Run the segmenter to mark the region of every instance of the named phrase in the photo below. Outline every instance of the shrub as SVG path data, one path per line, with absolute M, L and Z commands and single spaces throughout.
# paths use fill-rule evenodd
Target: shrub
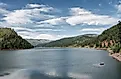
M 113 46 L 111 48 L 114 53 L 119 53 L 121 49 L 121 44 L 119 43 L 118 43 Z

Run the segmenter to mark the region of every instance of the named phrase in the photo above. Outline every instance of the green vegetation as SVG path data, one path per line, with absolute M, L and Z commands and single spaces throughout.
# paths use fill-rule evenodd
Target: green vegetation
M 111 50 L 115 53 L 119 53 L 121 49 L 121 44 L 117 43 L 119 44 L 115 44 L 115 45 L 111 47 Z
M 108 49 L 106 48 L 110 49 L 115 53 L 119 53 L 121 50 L 121 22 L 120 22 L 116 25 L 115 25 L 112 27 L 106 30 L 100 35 L 96 38 L 94 38 L 89 41 L 86 41 L 82 44 L 85 46 L 89 45 L 87 46 L 91 47 L 100 48 L 104 48 Z
M 66 38 L 50 42 L 42 45 L 38 45 L 38 46 L 47 47 L 89 47 L 98 48 L 111 49 L 114 53 L 118 53 L 121 52 L 121 22 L 119 21 L 120 22 L 116 25 L 115 25 L 112 27 L 104 31 L 102 34 L 98 36 L 94 35 L 95 36 L 91 35 L 91 37 L 88 33 L 88 35 L 83 35 L 74 37 Z
M 12 29 L 8 28 L 0 28 L 0 49 L 26 49 L 34 47 L 24 39 L 21 38 L 23 37 L 18 36 L 16 32 Z
M 78 47 L 83 46 L 81 44 L 86 41 L 96 37 L 98 35 L 92 34 L 88 34 L 86 35 L 82 35 L 74 37 L 65 38 L 58 40 L 47 43 L 43 44 L 36 45 L 38 46 L 45 47 Z

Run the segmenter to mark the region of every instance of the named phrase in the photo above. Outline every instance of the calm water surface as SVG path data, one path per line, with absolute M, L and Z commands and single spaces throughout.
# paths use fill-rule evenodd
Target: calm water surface
M 46 49 L 34 48 L 36 49 L 22 50 L 15 50 L 7 51 L 9 50 L 0 51 L 0 79 L 121 79 L 121 63 L 117 61 L 111 57 L 108 56 L 108 52 L 107 52 L 103 50 L 88 49 L 84 48 L 85 49 L 75 48 L 58 48 Z M 103 66 L 99 66 L 100 61 L 101 62 L 103 62 L 106 64 Z M 6 73 L 11 73 L 8 75 L 3 75 Z

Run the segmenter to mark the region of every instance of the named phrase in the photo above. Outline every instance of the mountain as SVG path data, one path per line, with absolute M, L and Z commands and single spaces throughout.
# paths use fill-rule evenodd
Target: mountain
M 0 49 L 26 49 L 33 48 L 33 46 L 28 42 L 20 36 L 18 36 L 18 35 L 13 29 L 9 28 L 0 28 Z
M 87 40 L 89 40 L 96 37 L 98 35 L 92 34 L 85 34 L 87 35 L 83 35 L 72 37 L 60 39 L 61 40 L 51 41 L 51 42 L 39 45 L 36 46 L 43 47 L 79 47 L 81 43 L 82 43 Z
M 94 34 L 89 34 L 77 36 L 75 37 L 65 38 L 58 40 L 47 43 L 42 45 L 38 45 L 38 46 L 47 47 L 89 47 L 93 48 L 106 49 L 110 50 L 114 53 L 118 53 L 121 52 L 121 22 L 120 22 L 116 25 L 115 25 L 108 29 L 102 32 L 102 34 L 98 35 L 98 36 Z
M 50 40 L 44 39 L 25 39 L 34 46 L 41 44 L 42 44 L 50 42 Z
M 108 29 L 104 31 L 103 32 L 103 33 L 96 38 L 89 41 L 85 41 L 83 44 L 83 46 L 86 46 L 98 48 L 103 48 L 108 49 L 113 51 L 113 53 L 116 53 L 121 52 L 121 22 L 120 22 L 116 25 L 115 25 Z

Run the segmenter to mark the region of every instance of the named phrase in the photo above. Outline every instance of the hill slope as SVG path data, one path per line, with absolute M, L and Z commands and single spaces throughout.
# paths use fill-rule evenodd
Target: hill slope
M 18 35 L 15 31 L 9 28 L 0 28 L 0 49 L 24 49 L 33 48 L 33 46 L 28 42 L 26 40 L 19 36 Z
M 44 39 L 26 39 L 28 42 L 34 46 L 41 44 L 47 43 L 51 41 L 50 40 Z
M 100 35 L 95 39 L 93 39 L 89 41 L 86 41 L 82 44 L 85 46 L 93 47 L 98 48 L 102 48 L 109 49 L 113 51 L 113 53 L 117 53 L 121 51 L 121 22 L 120 22 L 116 25 L 115 25 L 112 27 L 106 30 Z
M 89 35 L 91 34 L 77 36 L 75 37 L 65 38 L 58 40 L 47 43 L 42 45 L 38 45 L 38 46 L 47 47 L 87 47 L 100 48 L 107 49 L 113 51 L 113 53 L 117 53 L 121 52 L 121 22 L 120 22 L 116 25 L 115 25 L 108 29 L 104 31 L 103 32 L 103 33 L 98 36 L 94 35 Z
M 74 37 L 65 38 L 58 40 L 47 43 L 39 45 L 36 46 L 45 47 L 79 47 L 81 43 L 82 43 L 87 40 L 89 40 L 96 37 L 98 35 L 92 34 L 88 34 L 86 35 L 82 35 Z

